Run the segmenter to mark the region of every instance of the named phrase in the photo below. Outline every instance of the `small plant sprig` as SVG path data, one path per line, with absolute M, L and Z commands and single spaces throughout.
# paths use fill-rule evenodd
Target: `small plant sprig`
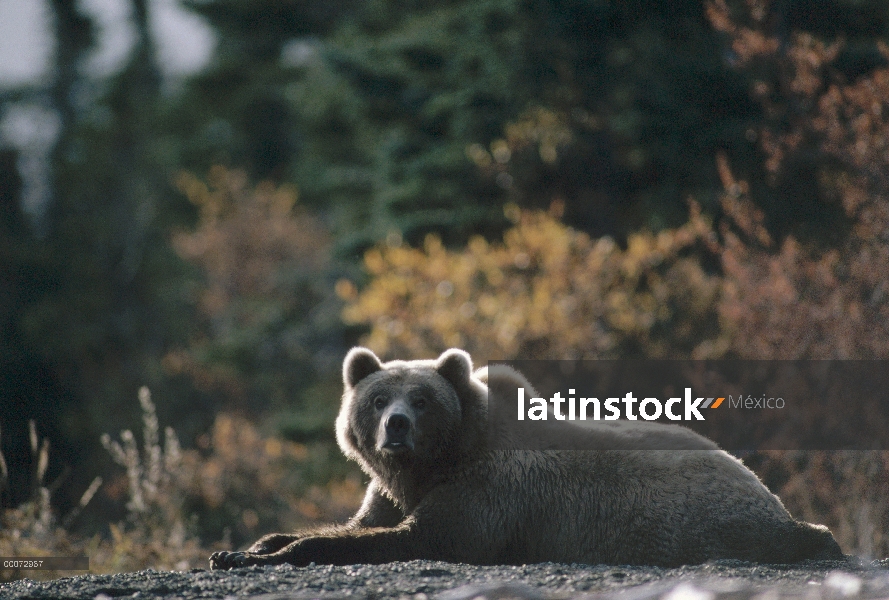
M 171 486 L 175 485 L 174 476 L 181 463 L 182 456 L 178 438 L 172 427 L 166 427 L 164 431 L 165 436 L 163 449 L 160 444 L 159 427 L 156 411 L 149 389 L 143 386 L 139 391 L 138 396 L 143 415 L 143 451 L 141 455 L 133 431 L 127 429 L 121 432 L 121 442 L 113 440 L 109 434 L 102 434 L 101 442 L 114 461 L 126 469 L 128 482 L 129 500 L 127 507 L 133 520 L 139 521 L 141 516 L 154 510 L 167 508 Z

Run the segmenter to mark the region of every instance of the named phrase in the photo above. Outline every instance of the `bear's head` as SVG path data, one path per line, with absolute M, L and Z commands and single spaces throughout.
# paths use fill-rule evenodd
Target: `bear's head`
M 344 394 L 336 426 L 338 443 L 346 456 L 357 461 L 369 475 L 385 477 L 395 472 L 440 469 L 442 463 L 454 463 L 478 450 L 484 442 L 486 430 L 487 390 L 484 384 L 472 375 L 472 363 L 468 353 L 458 349 L 449 349 L 436 360 L 394 361 L 383 363 L 370 349 L 358 347 L 351 350 L 345 358 L 343 368 Z

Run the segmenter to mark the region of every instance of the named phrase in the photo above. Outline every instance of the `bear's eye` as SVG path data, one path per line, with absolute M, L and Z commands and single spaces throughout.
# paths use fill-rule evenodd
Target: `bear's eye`
M 418 409 L 422 409 L 426 407 L 426 402 L 425 398 L 419 398 L 413 402 L 413 406 Z
M 381 396 L 377 396 L 374 400 L 374 405 L 377 410 L 381 409 L 385 407 L 387 403 L 386 402 L 385 398 Z

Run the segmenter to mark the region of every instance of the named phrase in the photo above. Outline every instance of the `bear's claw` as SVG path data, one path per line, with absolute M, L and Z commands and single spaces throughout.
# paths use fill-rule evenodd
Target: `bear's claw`
M 210 558 L 210 566 L 211 570 L 227 570 L 235 568 L 248 566 L 251 562 L 247 553 L 243 552 L 236 552 L 220 551 L 212 554 Z

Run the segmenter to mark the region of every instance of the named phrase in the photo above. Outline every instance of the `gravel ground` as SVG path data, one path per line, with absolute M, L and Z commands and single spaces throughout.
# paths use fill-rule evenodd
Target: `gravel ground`
M 290 567 L 255 567 L 226 571 L 159 572 L 150 570 L 114 575 L 87 575 L 42 582 L 23 580 L 0 585 L 0 598 L 13 600 L 62 598 L 100 600 L 115 598 L 157 598 L 161 599 L 246 598 L 257 600 L 281 600 L 293 598 L 398 598 L 456 600 L 511 598 L 574 598 L 636 600 L 658 599 L 673 600 L 778 600 L 783 598 L 818 599 L 889 598 L 889 559 L 870 563 L 853 558 L 846 562 L 814 562 L 801 565 L 757 565 L 735 561 L 719 561 L 698 566 L 667 569 L 648 567 L 625 567 L 548 564 L 485 567 L 425 561 L 376 565 Z

